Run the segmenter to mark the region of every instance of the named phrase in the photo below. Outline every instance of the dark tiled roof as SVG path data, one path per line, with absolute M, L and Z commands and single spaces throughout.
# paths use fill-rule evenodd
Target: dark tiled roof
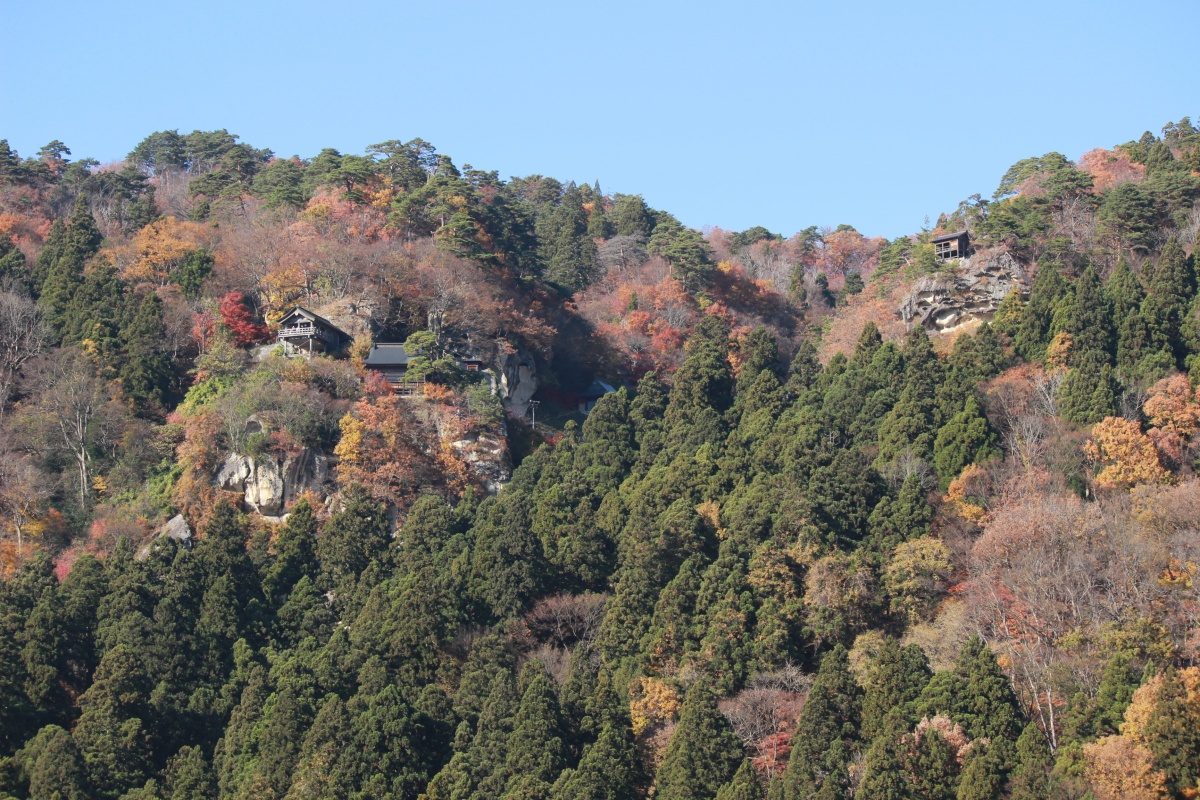
M 615 392 L 616 390 L 606 382 L 596 379 L 591 384 L 588 388 L 579 395 L 582 399 L 598 399 L 606 394 Z
M 398 343 L 380 343 L 374 345 L 369 352 L 364 364 L 369 367 L 407 366 L 414 356 L 407 353 L 403 345 Z
M 931 242 L 937 243 L 954 240 L 966 236 L 968 232 L 964 230 L 954 233 L 941 235 L 933 238 Z

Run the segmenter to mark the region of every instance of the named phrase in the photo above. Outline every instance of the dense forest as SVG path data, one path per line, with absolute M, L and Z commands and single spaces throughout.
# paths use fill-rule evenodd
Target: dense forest
M 1200 132 L 1187 119 L 1074 162 L 1055 152 L 1017 162 L 989 198 L 975 194 L 922 232 L 888 241 L 839 224 L 784 237 L 765 229 L 696 231 L 636 196 L 537 175 L 510 179 L 454 162 L 422 139 L 285 159 L 223 131 L 154 132 L 117 164 L 78 159 L 58 140 L 25 158 L 0 141 L 0 797 L 20 799 L 380 798 L 442 800 L 1166 799 L 1200 797 L 1200 261 Z M 936 256 L 934 237 L 968 230 L 978 260 L 1003 256 L 1023 274 L 1001 300 L 947 327 L 903 320 L 895 307 L 913 288 L 951 280 L 969 265 Z M 298 305 L 326 317 L 353 338 L 341 351 L 291 358 L 274 340 L 281 319 Z M 421 391 L 403 397 L 363 365 L 375 342 L 404 342 Z

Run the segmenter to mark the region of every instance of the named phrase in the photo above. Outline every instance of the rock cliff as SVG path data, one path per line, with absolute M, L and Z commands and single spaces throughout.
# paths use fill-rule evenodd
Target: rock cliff
M 980 252 L 962 261 L 956 270 L 921 279 L 897 310 L 897 314 L 907 323 L 922 325 L 931 331 L 947 331 L 972 321 L 989 321 L 1005 297 L 1014 289 L 1027 296 L 1030 286 L 1030 278 L 1027 272 L 1011 254 L 1002 250 L 990 250 Z
M 243 492 L 245 505 L 265 516 L 277 516 L 306 490 L 311 489 L 321 492 L 329 476 L 329 457 L 304 447 L 297 455 L 280 458 L 270 454 L 253 457 L 230 453 L 214 474 L 214 483 L 227 490 Z

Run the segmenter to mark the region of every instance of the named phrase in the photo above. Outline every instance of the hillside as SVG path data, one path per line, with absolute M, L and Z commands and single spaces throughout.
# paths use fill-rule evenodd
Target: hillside
M 1188 798 L 1200 795 L 1200 479 L 1200 292 L 1200 134 L 1187 119 L 1072 162 L 1056 152 L 1015 163 L 990 199 L 974 194 L 928 229 L 890 241 L 841 225 L 784 237 L 764 229 L 694 231 L 639 197 L 537 175 L 510 179 L 461 165 L 420 139 L 284 159 L 224 131 L 152 133 L 116 165 L 78 159 L 59 141 L 24 159 L 0 140 L 0 789 L 13 798 L 404 798 L 434 800 L 930 798 Z M 967 232 L 963 258 L 938 258 L 941 237 Z

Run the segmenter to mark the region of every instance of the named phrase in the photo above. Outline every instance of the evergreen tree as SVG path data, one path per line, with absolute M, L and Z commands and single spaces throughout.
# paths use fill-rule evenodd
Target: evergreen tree
M 28 797 L 32 800 L 89 800 L 94 796 L 91 792 L 82 756 L 72 737 L 60 727 L 52 725 L 44 728 L 17 754 L 16 761 L 22 765 L 28 784 Z
M 92 685 L 79 699 L 81 715 L 74 732 L 74 737 L 84 758 L 89 779 L 97 798 L 118 798 L 125 792 L 144 783 L 150 772 L 151 742 L 143 721 L 149 711 L 146 693 L 149 685 L 141 656 L 123 643 L 104 654 Z
M 352 608 L 356 594 L 365 595 L 374 581 L 369 566 L 386 560 L 391 541 L 389 520 L 382 504 L 375 501 L 363 487 L 355 485 L 343 492 L 341 509 L 331 516 L 317 538 L 316 551 L 321 568 L 321 587 L 334 593 L 335 606 L 342 610 Z
M 1073 283 L 1073 291 L 1070 296 L 1072 302 L 1067 312 L 1067 322 L 1063 329 L 1073 338 L 1069 361 L 1073 365 L 1080 363 L 1091 353 L 1099 353 L 1108 360 L 1116 349 L 1112 327 L 1112 312 L 1109 306 L 1098 275 L 1093 266 L 1089 265 Z
M 915 796 L 906 768 L 904 751 L 901 739 L 907 732 L 908 727 L 899 709 L 895 709 L 884 717 L 876 727 L 878 731 L 865 755 L 862 782 L 859 788 L 860 795 L 880 800 L 912 800 Z
M 539 251 L 545 267 L 545 273 L 548 278 L 571 292 L 580 291 L 595 280 L 598 268 L 595 256 L 595 244 L 589 235 L 587 215 L 583 207 L 582 193 L 573 186 L 564 193 L 558 206 L 548 214 L 544 215 L 538 226 Z
M 1177 239 L 1173 237 L 1164 245 L 1149 282 L 1149 293 L 1157 297 L 1163 308 L 1171 334 L 1178 332 L 1186 315 L 1190 299 L 1194 293 L 1193 278 L 1186 254 Z
M 955 800 L 959 769 L 954 752 L 949 744 L 935 728 L 929 727 L 916 743 L 915 752 L 910 755 L 909 771 L 913 778 L 913 787 L 914 795 L 922 800 Z
M 905 730 L 915 723 L 911 709 L 920 696 L 931 676 L 923 651 L 916 644 L 901 648 L 894 638 L 886 637 L 865 682 L 862 703 L 861 737 L 863 741 L 871 742 L 885 732 L 885 721 L 889 714 L 897 714 Z
M 1114 270 L 1109 276 L 1104 286 L 1105 300 L 1111 314 L 1113 328 L 1119 331 L 1127 318 L 1138 310 L 1144 298 L 1145 293 L 1140 282 L 1128 265 L 1125 258 L 1121 255 Z
M 263 578 L 263 592 L 272 603 L 280 603 L 286 598 L 298 581 L 305 577 L 316 579 L 318 567 L 315 555 L 317 524 L 313 509 L 307 498 L 303 498 L 290 510 L 287 522 L 280 530 L 275 542 L 275 558 Z
M 655 223 L 650 211 L 640 195 L 618 195 L 613 206 L 612 215 L 616 236 L 636 236 L 649 237 L 654 229 Z
M 601 729 L 597 741 L 586 746 L 577 767 L 563 772 L 550 793 L 550 800 L 634 800 L 641 795 L 638 793 L 640 768 L 631 731 L 627 725 L 607 724 Z
M 897 457 L 907 453 L 926 462 L 932 459 L 937 430 L 935 426 L 932 403 L 922 401 L 916 389 L 910 386 L 905 388 L 896 404 L 881 421 L 878 431 L 878 452 L 874 462 L 875 469 L 885 470 Z
M 26 270 L 26 260 L 24 254 L 16 245 L 7 233 L 0 233 L 0 288 L 13 287 L 26 288 L 29 277 Z
M 782 777 L 782 800 L 803 800 L 818 791 L 829 777 L 845 769 L 848 757 L 846 744 L 856 739 L 860 723 L 861 691 L 850 670 L 847 651 L 842 645 L 838 645 L 823 658 L 815 680 L 800 715 L 787 768 Z
M 1045 737 L 1034 722 L 1030 722 L 1024 728 L 1016 743 L 1015 765 L 1009 778 L 1008 788 L 1012 800 L 1033 800 L 1048 797 L 1050 789 L 1050 774 L 1053 764 L 1052 758 Z
M 598 181 L 592 191 L 592 208 L 588 216 L 587 235 L 593 239 L 608 239 L 612 232 L 612 227 L 608 220 L 605 205 L 605 198 L 600 191 Z
M 1155 702 L 1143 733 L 1146 747 L 1152 755 L 1155 767 L 1165 774 L 1168 788 L 1174 796 L 1181 797 L 1194 790 L 1200 782 L 1200 716 L 1195 707 L 1195 700 L 1189 699 L 1189 690 L 1176 670 L 1169 668 L 1163 674 L 1162 681 L 1155 698 Z
M 716 800 L 762 800 L 763 796 L 753 765 L 749 760 L 744 760 L 732 780 L 720 789 L 716 796 Z
M 718 710 L 715 696 L 701 683 L 697 683 L 688 691 L 680 713 L 679 722 L 666 751 L 655 778 L 656 789 L 655 797 L 664 800 L 710 800 L 733 776 L 742 758 L 741 745 L 728 723 Z
M 526 797 L 534 786 L 541 787 L 540 794 L 544 796 L 567 763 L 566 732 L 557 697 L 543 666 L 538 661 L 529 661 L 523 671 L 521 681 L 526 687 L 513 721 L 513 731 L 509 740 L 505 769 L 509 777 L 506 796 Z
M 1093 350 L 1081 360 L 1078 366 L 1069 371 L 1060 388 L 1059 398 L 1061 415 L 1069 421 L 1084 425 L 1089 425 L 1116 414 L 1116 398 L 1120 392 L 1105 357 Z
M 1066 292 L 1067 286 L 1055 264 L 1043 264 L 1039 268 L 1035 277 L 1028 302 L 1023 309 L 1020 322 L 1012 334 L 1014 345 L 1018 353 L 1028 361 L 1039 361 L 1044 358 L 1046 347 L 1049 343 L 1051 327 L 1056 309 L 1060 300 Z
M 165 338 L 162 303 L 157 294 L 149 292 L 141 302 L 136 313 L 121 333 L 124 344 L 124 361 L 120 370 L 120 377 L 125 394 L 132 399 L 138 408 L 163 408 L 170 392 L 172 374 L 169 358 L 161 348 Z
M 997 436 L 973 397 L 968 397 L 961 411 L 956 414 L 939 430 L 933 446 L 933 461 L 935 470 L 945 486 L 968 465 L 980 463 L 1001 454 L 996 445 Z

